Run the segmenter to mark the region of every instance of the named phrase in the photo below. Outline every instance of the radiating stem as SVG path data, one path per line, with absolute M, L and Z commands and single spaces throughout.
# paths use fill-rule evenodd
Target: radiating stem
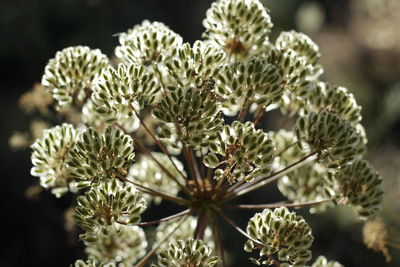
M 136 264 L 135 267 L 143 267 L 151 257 L 164 242 L 169 239 L 172 234 L 177 230 L 188 217 L 187 215 L 181 218 L 181 219 L 170 233 L 163 238 L 155 247 L 143 257 L 141 261 Z
M 233 209 L 254 210 L 256 210 L 270 208 L 286 207 L 295 208 L 306 207 L 316 205 L 327 202 L 332 201 L 329 199 L 325 199 L 323 200 L 306 202 L 302 203 L 290 203 L 280 202 L 268 204 L 248 204 L 232 205 L 224 206 L 224 208 Z
M 296 162 L 288 166 L 283 169 L 265 177 L 261 177 L 254 180 L 253 182 L 245 184 L 239 187 L 224 198 L 224 202 L 231 200 L 239 196 L 246 194 L 255 190 L 265 185 L 273 182 L 284 176 L 289 173 L 303 166 L 313 160 L 317 158 L 317 152 L 312 152 L 302 158 Z
M 130 183 L 134 185 L 141 191 L 144 193 L 150 194 L 151 195 L 160 197 L 165 200 L 166 200 L 182 205 L 187 205 L 187 207 L 190 203 L 189 201 L 183 198 L 176 196 L 169 195 L 165 193 L 146 187 L 140 184 L 130 180 L 123 176 L 119 175 L 116 177 L 122 181 Z
M 211 214 L 211 218 L 212 224 L 211 222 L 212 227 L 212 231 L 215 245 L 217 250 L 222 262 L 222 267 L 226 267 L 225 262 L 224 252 L 223 243 L 221 239 L 220 231 L 218 227 L 218 222 L 216 217 L 215 214 Z
M 243 230 L 235 224 L 235 222 L 230 219 L 223 214 L 223 213 L 216 209 L 214 209 L 217 214 L 230 225 L 237 231 L 244 236 L 250 240 L 260 249 L 261 249 L 265 246 L 262 243 L 256 240 L 250 236 Z M 280 262 L 277 260 L 271 255 L 265 254 L 268 257 L 272 260 L 273 260 L 275 265 L 278 266 L 280 266 Z
M 197 239 L 203 239 L 204 237 L 205 231 L 208 225 L 209 214 L 208 213 L 206 210 L 202 210 L 199 215 L 198 218 L 196 228 L 194 234 L 194 238 Z
M 166 156 L 167 154 L 167 156 L 175 168 L 181 176 L 185 179 L 187 178 L 181 171 L 177 166 L 173 160 L 171 156 L 168 152 L 164 146 L 155 136 L 151 131 L 146 125 L 143 120 L 139 115 L 138 113 L 131 103 L 130 105 L 135 114 L 138 118 L 141 124 L 148 133 L 150 135 L 157 145 Z
M 170 178 L 175 182 L 179 185 L 178 186 L 188 195 L 192 195 L 191 194 L 190 190 L 177 179 L 164 165 L 159 162 L 145 146 L 136 140 L 135 139 L 135 143 L 139 148 L 139 149 L 146 153 L 167 175 Z
M 156 220 L 146 222 L 142 222 L 137 225 L 139 226 L 146 226 L 150 225 L 159 224 L 159 223 L 175 219 L 190 213 L 191 211 L 191 209 L 187 209 L 183 211 L 176 214 Z
M 230 225 L 237 231 L 244 236 L 252 241 L 256 244 L 263 246 L 265 246 L 262 243 L 254 239 L 250 236 L 243 230 L 235 224 L 236 223 L 227 217 L 221 212 L 217 209 L 214 209 L 215 212 L 225 221 Z

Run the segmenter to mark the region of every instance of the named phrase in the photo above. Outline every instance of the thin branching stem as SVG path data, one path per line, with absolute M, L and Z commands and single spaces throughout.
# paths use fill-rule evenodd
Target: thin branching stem
M 156 144 L 160 149 L 169 159 L 175 168 L 181 176 L 185 179 L 187 179 L 187 178 L 181 171 L 173 160 L 171 156 L 168 152 L 166 148 L 164 146 L 155 136 L 151 131 L 146 125 L 143 120 L 139 115 L 138 113 L 131 103 L 130 105 L 135 114 L 139 120 L 141 124 L 155 142 Z
M 250 204 L 230 205 L 224 206 L 224 208 L 233 209 L 254 210 L 264 209 L 269 208 L 276 208 L 281 207 L 296 208 L 312 206 L 331 201 L 330 199 L 322 199 L 324 200 L 306 202 L 302 203 L 294 203 L 280 202 L 268 204 Z
M 235 222 L 230 219 L 221 212 L 219 210 L 215 209 L 215 212 L 225 221 L 237 231 L 244 236 L 250 240 L 260 249 L 264 247 L 264 245 L 260 242 L 256 240 L 249 235 L 243 230 L 238 226 L 235 223 Z M 280 266 L 280 262 L 271 255 L 264 254 L 268 257 L 273 260 L 275 265 L 278 266 Z
M 168 177 L 178 184 L 178 185 L 187 195 L 191 195 L 191 193 L 189 189 L 184 185 L 162 164 L 152 155 L 151 151 L 150 151 L 142 144 L 139 141 L 135 140 L 135 143 L 141 151 L 145 152 L 161 169 L 166 173 Z
M 137 225 L 141 227 L 151 225 L 158 224 L 162 222 L 169 221 L 180 217 L 190 213 L 192 212 L 191 209 L 187 209 L 183 211 L 172 215 L 167 217 L 166 217 L 156 220 L 146 222 L 142 222 Z
M 141 192 L 149 194 L 155 196 L 161 197 L 162 199 L 170 201 L 181 205 L 186 205 L 187 207 L 190 203 L 188 200 L 177 196 L 168 195 L 168 194 L 152 189 L 130 180 L 123 176 L 119 175 L 117 175 L 117 178 L 125 182 L 130 183 L 136 186 Z
M 265 177 L 261 177 L 254 180 L 253 182 L 242 185 L 237 188 L 225 197 L 223 202 L 225 202 L 246 194 L 275 181 L 279 179 L 289 173 L 303 166 L 313 160 L 317 159 L 317 152 L 312 152 L 294 163 L 288 166 L 283 169 Z
M 153 255 L 165 241 L 169 239 L 172 235 L 182 224 L 188 217 L 187 215 L 181 218 L 181 219 L 170 233 L 163 238 L 157 245 L 153 247 L 153 249 L 146 254 L 142 259 L 142 260 L 135 265 L 135 267 L 143 267 L 150 259 Z

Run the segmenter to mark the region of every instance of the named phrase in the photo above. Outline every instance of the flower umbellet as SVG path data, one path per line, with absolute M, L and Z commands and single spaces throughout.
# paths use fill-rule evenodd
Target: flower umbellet
M 347 205 L 354 208 L 356 216 L 363 220 L 374 217 L 382 200 L 381 177 L 365 159 L 366 136 L 361 124 L 361 108 L 347 88 L 329 84 L 319 78 L 323 70 L 319 60 L 321 56 L 317 44 L 304 34 L 293 31 L 282 32 L 273 43 L 269 37 L 272 27 L 269 11 L 257 0 L 218 0 L 206 11 L 204 38 L 191 45 L 162 23 L 146 21 L 125 33 L 120 34 L 114 60 L 110 60 L 97 49 L 80 46 L 65 48 L 49 61 L 42 80 L 45 90 L 54 98 L 55 112 L 62 112 L 66 123 L 46 130 L 32 145 L 32 174 L 40 179 L 40 184 L 58 197 L 68 192 L 77 194 L 74 218 L 84 232 L 80 237 L 86 246 L 87 260 L 76 260 L 74 266 L 144 266 L 152 262 L 153 266 L 227 266 L 219 225 L 225 223 L 235 229 L 242 238 L 244 250 L 252 255 L 249 262 L 259 265 L 306 266 L 312 258 L 311 248 L 314 238 L 306 220 L 288 208 L 308 207 L 313 212 L 323 212 L 327 206 Z M 274 184 L 289 201 L 272 203 L 231 204 L 242 196 L 266 186 Z M 177 213 L 143 222 L 141 216 L 149 205 L 158 206 L 164 200 L 184 207 Z M 224 214 L 227 208 L 239 210 L 248 209 L 257 211 L 244 228 Z M 313 266 L 342 266 L 321 256 L 315 258 Z M 265 115 L 273 110 L 283 123 L 271 124 L 265 120 Z M 146 238 L 143 228 L 156 225 L 154 238 Z M 66 106 L 75 112 L 73 116 L 66 116 Z

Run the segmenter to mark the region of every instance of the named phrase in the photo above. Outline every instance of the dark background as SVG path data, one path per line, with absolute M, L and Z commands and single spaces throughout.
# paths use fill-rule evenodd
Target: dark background
M 8 144 L 9 136 L 16 130 L 22 131 L 27 129 L 32 118 L 21 111 L 17 105 L 18 97 L 31 88 L 34 83 L 40 81 L 45 64 L 59 50 L 71 45 L 85 45 L 100 49 L 110 57 L 118 41 L 114 34 L 125 31 L 145 19 L 164 22 L 189 42 L 199 39 L 203 30 L 202 23 L 206 10 L 212 1 L 164 0 L 131 1 L 123 0 L 107 1 L 95 0 L 1 0 L 0 5 L 0 72 L 1 77 L 0 88 L 0 159 L 1 165 L 0 190 L 0 219 L 2 223 L 0 245 L 0 266 L 67 266 L 79 258 L 84 258 L 83 247 L 65 231 L 63 213 L 70 204 L 71 196 L 58 199 L 45 191 L 35 199 L 26 199 L 23 192 L 36 181 L 29 173 L 31 167 L 29 150 L 11 151 Z M 316 3 L 325 15 L 320 28 L 311 35 L 321 47 L 326 79 L 350 87 L 363 106 L 364 123 L 371 138 L 372 160 L 387 156 L 387 147 L 397 149 L 399 144 L 399 119 L 395 119 L 382 131 L 375 131 L 380 118 L 381 100 L 385 91 L 395 85 L 400 76 L 398 51 L 376 51 L 359 42 L 351 32 L 353 12 L 349 1 L 342 0 L 338 1 L 270 1 L 265 1 L 270 10 L 275 27 L 273 35 L 282 30 L 296 29 L 295 14 L 304 3 Z M 315 234 L 313 255 L 323 254 L 348 266 L 386 266 L 383 256 L 368 249 L 363 245 L 361 237 L 361 224 L 354 223 L 346 211 L 332 212 L 320 215 L 308 215 L 307 211 L 301 211 L 307 218 Z M 243 239 L 224 224 L 224 238 L 233 261 L 230 266 L 249 266 L 246 253 L 242 251 Z M 341 45 L 348 47 L 350 43 L 356 47 L 345 62 L 328 61 L 343 53 Z M 272 202 L 277 201 L 275 192 L 264 191 L 246 201 L 260 202 L 260 196 Z M 230 214 L 243 227 L 252 213 Z M 391 70 L 390 76 L 376 74 L 376 56 L 380 61 L 381 67 Z M 399 265 L 399 251 L 391 250 L 395 260 L 390 266 Z M 399 195 L 395 193 L 394 201 L 389 200 L 397 214 Z M 384 171 L 388 168 L 385 164 L 377 166 Z M 342 41 L 330 42 L 339 35 Z M 393 221 L 392 226 L 399 227 L 399 221 Z M 392 168 L 400 167 L 395 161 Z M 366 88 L 359 88 L 366 83 Z M 388 156 L 389 162 L 394 157 Z M 347 74 L 354 72 L 354 76 Z

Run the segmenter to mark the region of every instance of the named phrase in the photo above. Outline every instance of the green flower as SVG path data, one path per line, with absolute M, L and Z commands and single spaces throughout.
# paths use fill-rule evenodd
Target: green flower
M 319 156 L 325 158 L 330 169 L 335 169 L 352 161 L 357 157 L 360 151 L 358 146 L 362 141 L 362 136 L 359 131 L 348 122 L 333 114 L 326 111 L 322 111 L 318 113 L 311 112 L 302 117 L 297 120 L 295 130 L 297 137 L 300 142 L 297 143 L 301 149 L 306 149 L 312 151 L 318 152 Z
M 80 180 L 78 184 L 79 187 L 83 187 L 90 186 L 91 184 L 109 180 L 121 175 L 126 176 L 128 169 L 132 164 L 135 156 L 133 144 L 133 139 L 128 135 L 124 134 L 121 130 L 108 126 L 102 134 L 90 127 L 80 134 L 75 146 L 70 152 L 71 156 L 67 162 L 70 175 Z
M 93 242 L 85 242 L 86 247 L 85 251 L 88 255 L 90 259 L 101 262 L 108 263 L 114 262 L 118 264 L 119 267 L 126 267 L 131 266 L 146 254 L 147 243 L 145 234 L 143 230 L 136 226 L 121 225 L 118 230 L 110 228 L 107 234 L 101 232 Z
M 283 195 L 295 203 L 302 203 L 318 201 L 324 200 L 330 198 L 326 194 L 325 190 L 327 171 L 325 167 L 317 163 L 310 163 L 306 165 L 299 168 L 294 171 L 283 177 L 278 181 L 278 188 Z M 325 202 L 309 209 L 311 213 L 320 212 L 324 211 L 331 203 Z
M 163 99 L 153 110 L 153 115 L 163 123 L 159 137 L 168 139 L 175 134 L 177 140 L 186 144 L 191 148 L 195 149 L 199 149 L 203 147 L 207 147 L 209 142 L 208 138 L 221 128 L 223 120 L 217 103 L 206 94 L 197 89 L 193 88 L 181 89 L 183 88 L 177 88 L 166 95 Z
M 323 256 L 319 256 L 316 260 L 311 266 L 312 267 L 344 267 L 343 265 L 338 262 L 334 261 L 329 261 Z
M 183 240 L 190 239 L 194 234 L 197 224 L 197 217 L 191 216 L 185 219 L 181 224 L 179 220 L 170 221 L 166 222 L 161 222 L 154 232 L 156 232 L 155 237 L 155 241 L 153 247 L 157 245 L 169 234 L 175 229 L 176 229 L 174 233 L 170 237 L 161 244 L 157 251 L 159 252 L 168 249 L 169 244 L 177 240 Z M 214 249 L 214 245 L 211 228 L 207 227 L 205 231 L 203 240 L 204 244 L 208 246 L 210 249 Z M 179 228 L 176 228 L 178 223 L 180 223 Z
M 55 58 L 49 60 L 49 61 L 45 68 L 45 72 L 42 78 L 42 84 L 49 90 L 60 106 L 70 104 L 76 98 L 82 101 L 85 96 L 85 89 L 92 89 L 95 82 L 103 70 L 109 63 L 108 58 L 97 49 L 92 50 L 88 47 L 82 46 L 78 46 L 74 47 L 68 47 L 56 53 Z
M 349 165 L 345 166 L 337 172 L 329 174 L 328 178 L 329 182 L 327 184 L 327 193 L 336 201 L 334 202 L 340 205 L 348 205 L 353 206 L 356 212 L 361 219 L 366 219 L 373 216 L 378 210 L 383 197 L 383 191 L 381 186 L 382 180 L 381 176 L 371 167 L 367 161 L 363 160 L 358 160 Z
M 321 55 L 320 54 L 318 45 L 313 41 L 306 35 L 302 33 L 293 31 L 288 31 L 284 32 L 281 32 L 277 39 L 275 43 L 276 48 L 280 50 L 280 51 L 289 50 L 295 51 L 297 55 L 306 59 L 308 63 L 312 65 L 316 70 L 314 70 L 315 73 L 322 72 L 322 69 L 320 65 L 318 65 L 319 61 Z
M 210 152 L 204 157 L 203 161 L 206 166 L 210 168 L 216 168 L 214 178 L 218 180 L 224 177 L 230 184 L 244 179 L 249 182 L 258 176 L 270 173 L 275 148 L 269 135 L 261 130 L 256 130 L 252 122 L 242 123 L 238 121 L 234 121 L 231 126 L 225 125 L 222 130 L 216 133 L 216 137 L 212 137 L 218 141 L 210 144 Z
M 282 207 L 274 210 L 266 209 L 260 213 L 256 213 L 249 221 L 246 229 L 247 233 L 253 240 L 249 239 L 246 243 L 244 248 L 246 252 L 251 252 L 255 249 L 260 250 L 260 260 L 253 260 L 266 265 L 274 265 L 274 261 L 267 256 L 272 256 L 277 255 L 277 259 L 283 264 L 292 264 L 298 266 L 304 266 L 306 262 L 311 259 L 311 252 L 309 249 L 313 241 L 313 237 L 311 233 L 311 229 L 302 217 L 297 215 L 293 212 L 289 212 L 288 208 Z M 259 241 L 256 243 L 252 240 Z
M 265 44 L 268 43 L 268 36 L 272 27 L 272 23 L 269 15 L 263 5 L 257 0 L 246 0 L 242 1 L 230 0 L 220 0 L 213 3 L 206 13 L 206 17 L 202 23 L 206 29 L 203 35 L 209 42 L 217 47 L 224 49 L 228 55 L 232 56 L 233 59 L 244 59 L 252 55 L 258 54 L 265 49 Z
M 128 177 L 132 180 L 139 183 L 144 186 L 159 191 L 164 192 L 168 192 L 169 195 L 177 195 L 180 188 L 178 184 L 168 176 L 160 166 L 152 159 L 148 156 L 142 156 L 139 161 L 132 165 L 129 170 Z M 176 169 L 169 159 L 165 154 L 157 152 L 152 152 L 151 155 L 166 169 L 184 185 L 185 182 L 180 174 Z M 145 193 L 144 197 L 149 204 L 152 200 L 155 204 L 159 204 L 162 200 L 162 198 L 146 194 Z M 177 167 L 179 168 L 182 173 L 185 173 L 183 165 L 177 158 L 171 157 Z
M 219 266 L 220 262 L 219 258 L 215 256 L 212 256 L 212 250 L 208 246 L 204 245 L 203 240 L 189 239 L 184 240 L 178 240 L 172 243 L 170 243 L 169 248 L 163 251 L 158 254 L 158 258 L 157 265 L 151 265 L 154 267 L 185 267 L 189 266 L 210 267 Z
M 142 214 L 146 208 L 145 201 L 137 190 L 132 186 L 126 185 L 114 179 L 112 182 L 105 182 L 93 187 L 83 195 L 78 197 L 76 211 L 74 216 L 76 221 L 87 233 L 80 236 L 81 239 L 89 242 L 93 242 L 101 237 L 101 236 L 106 235 L 115 230 L 119 230 L 122 225 L 128 224 L 134 226 L 140 222 Z
M 115 51 L 116 56 L 121 59 L 125 63 L 135 63 L 141 65 L 152 67 L 162 64 L 171 59 L 175 52 L 175 48 L 182 46 L 182 38 L 161 22 L 151 22 L 144 20 L 141 25 L 137 25 L 132 29 L 125 33 L 120 33 L 119 38 L 120 46 L 117 47 Z
M 216 74 L 225 60 L 225 52 L 222 50 L 212 45 L 202 41 L 196 41 L 192 47 L 187 43 L 186 43 L 177 49 L 174 60 L 166 64 L 170 75 L 176 82 L 179 87 L 196 87 L 211 92 Z
M 355 125 L 361 121 L 361 107 L 357 105 L 356 101 L 354 97 L 346 88 L 338 86 L 333 86 L 327 83 L 319 82 L 315 88 L 315 90 L 310 91 L 310 92 L 306 99 L 305 108 L 312 111 L 317 112 L 324 110 L 330 112 Z
M 67 192 L 69 188 L 74 191 L 75 187 L 75 179 L 69 175 L 67 167 L 65 163 L 70 157 L 70 151 L 74 146 L 78 133 L 76 129 L 70 124 L 62 124 L 61 126 L 57 126 L 50 129 L 44 130 L 42 138 L 36 140 L 34 144 L 31 147 L 33 151 L 31 158 L 33 166 L 31 170 L 32 175 L 40 178 L 40 184 L 45 188 L 50 188 L 52 193 L 58 197 Z
M 117 267 L 115 263 L 114 262 L 106 263 L 100 263 L 93 260 L 87 260 L 86 262 L 82 260 L 78 260 L 70 267 Z
M 218 82 L 216 92 L 226 100 L 222 104 L 225 115 L 234 116 L 243 105 L 250 107 L 251 104 L 256 104 L 260 106 L 264 109 L 270 105 L 279 101 L 283 92 L 282 81 L 279 69 L 268 63 L 265 59 L 257 58 L 252 58 L 244 62 L 233 63 L 221 69 L 216 79 Z

